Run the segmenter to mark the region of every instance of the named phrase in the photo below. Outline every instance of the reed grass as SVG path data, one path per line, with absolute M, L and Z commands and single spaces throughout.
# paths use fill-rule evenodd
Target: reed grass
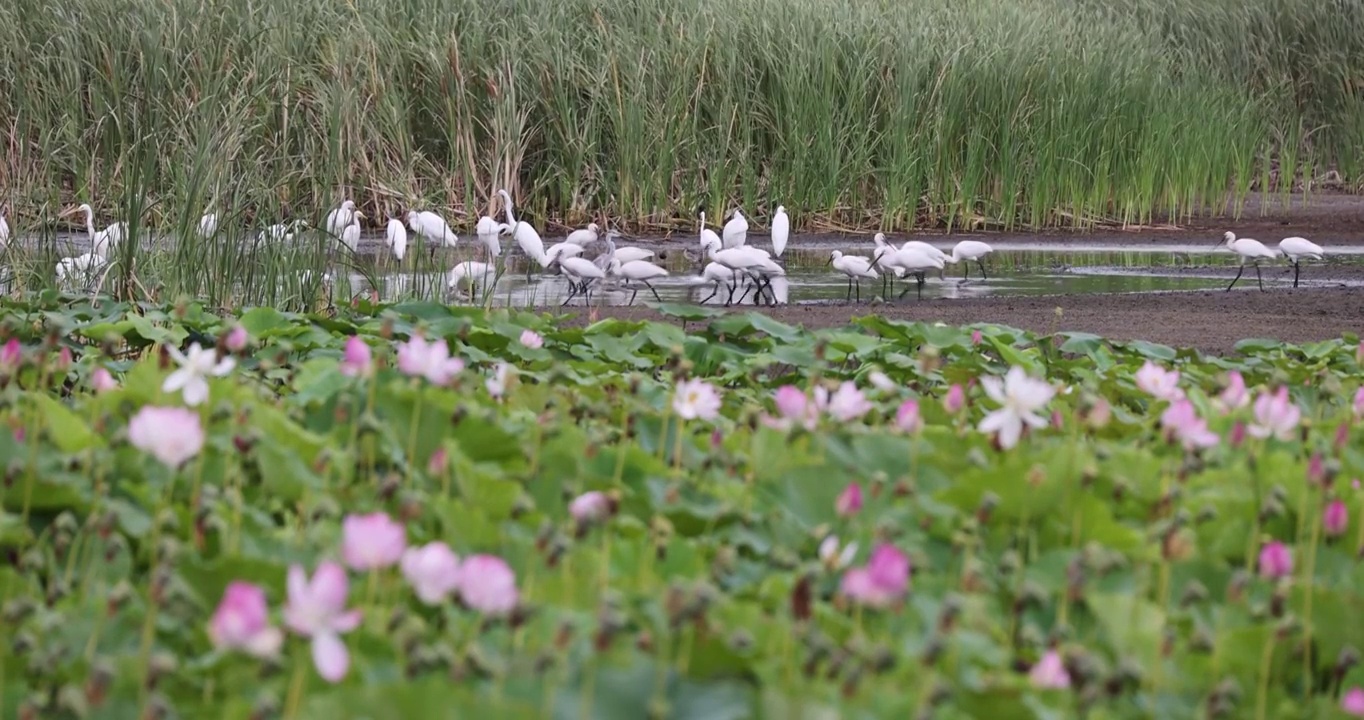
M 541 227 L 606 219 L 632 229 L 692 229 L 698 205 L 717 215 L 739 204 L 760 221 L 780 202 L 801 228 L 1041 227 L 1190 217 L 1264 183 L 1287 192 L 1294 179 L 1332 168 L 1357 181 L 1364 150 L 1364 15 L 1357 0 L 1310 3 L 1281 0 L 643 0 L 289 0 L 12 0 L 0 8 L 0 116 L 8 120 L 0 184 L 16 214 L 40 225 L 58 206 L 84 197 L 107 215 L 183 236 L 209 205 L 245 229 L 299 216 L 316 221 L 343 196 L 354 197 L 373 219 L 417 205 L 440 210 L 465 232 L 507 186 Z M 234 263 L 190 243 L 178 252 L 176 285 L 199 286 Z

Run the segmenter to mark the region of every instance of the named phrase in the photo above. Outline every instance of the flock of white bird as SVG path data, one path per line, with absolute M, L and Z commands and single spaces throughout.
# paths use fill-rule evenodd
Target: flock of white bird
M 486 250 L 487 262 L 467 261 L 456 264 L 448 273 L 448 289 L 473 289 L 498 277 L 497 258 L 502 255 L 501 236 L 509 235 L 527 258 L 545 273 L 558 273 L 568 280 L 571 291 L 564 304 L 580 295 L 589 303 L 593 286 L 616 282 L 633 291 L 632 303 L 642 285 L 661 300 L 651 281 L 670 275 L 666 269 L 652 262 L 653 250 L 617 245 L 618 232 L 609 229 L 603 238 L 595 222 L 546 248 L 538 231 L 529 223 L 516 220 L 512 198 L 505 189 L 497 191 L 504 204 L 505 222 L 483 215 L 474 227 L 478 241 Z M 700 212 L 699 249 L 706 263 L 694 284 L 715 286 L 705 303 L 725 289 L 727 305 L 736 302 L 735 293 L 744 288 L 736 301 L 741 304 L 752 291 L 755 303 L 778 301 L 771 288 L 773 280 L 786 274 L 779 261 L 789 240 L 790 222 L 784 207 L 778 206 L 770 222 L 771 252 L 748 244 L 749 224 L 741 209 L 733 210 L 718 234 L 707 226 L 706 213 Z M 964 277 L 969 279 L 970 263 L 976 263 L 983 278 L 988 278 L 983 258 L 994 250 L 987 243 L 971 240 L 957 242 L 949 254 L 926 242 L 911 240 L 896 248 L 882 233 L 876 233 L 871 258 L 833 251 L 828 264 L 848 278 L 848 299 L 860 301 L 860 281 L 882 279 L 882 297 L 888 297 L 886 286 L 898 278 L 914 277 L 920 300 L 927 272 L 937 271 L 941 279 L 945 265 L 963 263 Z M 1294 268 L 1294 288 L 1298 287 L 1301 261 L 1324 259 L 1322 247 L 1301 237 L 1284 238 L 1275 252 L 1258 241 L 1226 232 L 1213 250 L 1225 245 L 1240 258 L 1240 270 L 1226 289 L 1232 289 L 1248 264 L 1255 267 L 1260 289 L 1264 290 L 1259 263 L 1286 257 Z M 55 270 L 59 280 L 103 270 L 111 251 L 128 235 L 127 223 L 117 222 L 96 231 L 92 206 L 83 203 L 65 211 L 60 216 L 82 215 L 91 246 L 89 253 L 61 259 Z M 457 246 L 458 237 L 442 216 L 432 211 L 407 211 L 404 222 L 396 217 L 388 219 L 384 243 L 400 262 L 406 254 L 409 230 L 424 240 L 434 254 L 437 248 Z M 324 230 L 353 252 L 357 249 L 364 215 L 351 200 L 347 200 L 328 213 Z M 309 227 L 302 220 L 268 226 L 257 235 L 260 242 L 287 242 Z M 214 237 L 219 229 L 217 213 L 207 212 L 196 229 L 202 238 Z M 0 212 L 0 250 L 9 245 L 10 227 Z M 585 250 L 604 238 L 606 251 L 591 259 L 583 257 Z M 534 265 L 527 263 L 528 282 Z

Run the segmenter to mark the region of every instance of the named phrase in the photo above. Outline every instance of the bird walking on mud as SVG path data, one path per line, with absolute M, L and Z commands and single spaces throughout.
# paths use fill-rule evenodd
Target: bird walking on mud
M 1237 238 L 1233 232 L 1227 230 L 1219 242 L 1214 246 L 1214 250 L 1225 244 L 1240 257 L 1240 267 L 1236 276 L 1225 290 L 1230 291 L 1241 277 L 1248 262 L 1255 267 L 1260 290 L 1264 291 L 1263 283 L 1259 265 L 1259 261 L 1264 259 L 1273 260 L 1277 257 L 1276 253 L 1270 250 L 1263 244 L 1256 240 L 1247 238 Z
M 873 261 L 863 256 L 846 256 L 840 251 L 836 250 L 831 253 L 829 264 L 848 278 L 848 291 L 846 300 L 852 300 L 855 286 L 858 303 L 860 301 L 860 279 L 876 279 L 880 276 L 873 267 Z
M 1293 287 L 1297 288 L 1299 284 L 1300 264 L 1302 260 L 1309 260 L 1322 261 L 1324 253 L 1322 247 L 1301 237 L 1294 236 L 1283 239 L 1279 244 L 1279 250 L 1292 264 L 1294 268 L 1294 278 Z

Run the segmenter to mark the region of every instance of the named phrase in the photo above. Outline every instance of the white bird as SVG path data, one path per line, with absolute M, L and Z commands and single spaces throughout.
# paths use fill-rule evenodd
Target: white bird
M 720 236 L 706 226 L 706 214 L 703 210 L 700 214 L 700 223 L 701 227 L 699 233 L 700 245 L 703 255 L 707 250 L 707 246 L 712 242 L 718 245 L 722 244 Z
M 1300 262 L 1305 259 L 1319 261 L 1323 259 L 1324 251 L 1322 247 L 1303 238 L 1294 236 L 1283 239 L 1279 244 L 1279 249 L 1292 263 L 1294 267 L 1294 287 L 1297 288 L 1299 283 Z
M 217 233 L 218 225 L 218 217 L 216 213 L 206 212 L 201 218 L 198 227 L 199 237 L 205 239 L 213 237 Z
M 595 223 L 591 223 L 584 229 L 572 231 L 563 242 L 580 246 L 585 246 L 593 244 L 598 240 L 599 232 L 599 226 Z
M 922 300 L 922 289 L 925 283 L 924 276 L 925 271 L 936 269 L 943 270 L 945 263 L 944 258 L 933 256 L 919 248 L 913 247 L 904 247 L 894 251 L 893 246 L 887 245 L 886 249 L 877 251 L 878 255 L 873 260 L 874 265 L 884 262 L 888 267 L 899 268 L 907 274 L 915 274 L 917 281 L 917 297 Z M 902 297 L 909 291 L 906 287 L 898 297 Z
M 969 277 L 969 262 L 975 260 L 984 279 L 988 279 L 983 261 L 984 256 L 993 252 L 993 248 L 985 242 L 967 240 L 958 242 L 954 247 L 951 255 L 946 258 L 946 262 L 954 264 L 965 261 L 964 270 L 964 278 Z
M 344 200 L 339 207 L 333 210 L 327 215 L 325 227 L 329 235 L 339 238 L 344 231 L 344 229 L 350 225 L 353 219 L 355 204 L 352 200 Z
M 790 222 L 786 212 L 784 206 L 778 206 L 771 224 L 771 239 L 774 256 L 781 257 L 788 241 L 790 229 Z
M 632 282 L 639 282 L 648 287 L 658 301 L 662 301 L 656 290 L 649 281 L 669 274 L 667 270 L 645 260 L 637 260 L 622 262 L 617 258 L 613 258 L 610 263 L 609 270 L 610 274 L 626 281 L 627 285 Z M 639 289 L 635 288 L 628 304 L 633 304 Z
M 893 264 L 891 260 L 893 253 L 899 249 L 887 241 L 884 233 L 879 232 L 874 235 L 873 240 L 877 250 L 873 254 L 875 265 L 882 273 L 883 285 L 883 298 L 888 297 L 887 282 L 893 291 L 894 279 L 904 277 L 905 271 L 902 267 Z
M 722 230 L 723 245 L 725 249 L 739 248 L 745 245 L 747 232 L 749 228 L 747 221 L 740 209 L 736 208 L 732 213 L 732 217 L 724 226 Z
M 504 199 L 507 222 L 507 229 L 503 231 L 512 235 L 515 241 L 529 259 L 539 263 L 542 268 L 548 267 L 550 261 L 545 253 L 543 242 L 538 232 L 530 224 L 523 221 L 518 222 L 515 218 L 512 199 L 509 193 L 504 189 L 499 189 L 498 194 Z M 529 282 L 531 274 L 531 266 L 527 263 L 527 281 Z M 562 269 L 562 257 L 560 264 Z
M 95 231 L 93 219 L 93 210 L 89 204 L 83 203 L 77 207 L 64 212 L 63 216 L 78 213 L 84 213 L 86 229 L 92 245 L 91 252 L 102 257 L 107 257 L 111 247 L 115 247 L 121 243 L 127 232 L 126 223 L 113 223 L 98 232 Z
M 407 224 L 414 234 L 424 238 L 430 245 L 432 258 L 438 247 L 456 247 L 458 238 L 441 216 L 431 211 L 409 211 L 406 216 Z
M 560 258 L 559 263 L 564 275 L 569 279 L 571 292 L 562 305 L 565 305 L 580 293 L 585 294 L 585 302 L 590 302 L 590 285 L 593 281 L 605 278 L 606 273 L 593 262 L 581 257 Z
M 495 279 L 495 269 L 492 264 L 473 261 L 465 261 L 455 265 L 448 274 L 447 289 L 454 289 L 464 287 L 468 289 L 472 298 L 475 289 L 481 282 L 485 286 L 489 279 Z
M 280 242 L 290 242 L 297 233 L 301 232 L 308 227 L 308 222 L 301 220 L 297 220 L 290 223 L 283 223 L 272 225 L 262 230 L 257 236 L 257 242 L 275 241 Z
M 92 252 L 88 252 L 78 256 L 62 258 L 56 266 L 56 277 L 59 282 L 64 283 L 69 280 L 79 277 L 87 278 L 93 273 L 101 269 L 105 264 L 105 257 Z
M 771 262 L 770 256 L 766 251 L 752 247 L 741 247 L 724 249 L 713 239 L 708 239 L 704 248 L 710 261 L 717 263 L 734 271 L 736 283 L 738 277 L 742 273 L 752 278 L 761 292 L 764 277 L 759 273 L 774 267 L 780 271 L 780 267 Z M 738 287 L 732 284 L 731 293 Z M 742 303 L 742 296 L 738 302 Z
M 563 258 L 580 256 L 584 251 L 584 247 L 580 245 L 564 242 L 560 242 L 549 247 L 545 252 L 547 260 L 546 266 L 558 260 Z
M 359 211 L 351 213 L 351 222 L 343 228 L 340 238 L 341 242 L 353 253 L 357 250 L 361 231 L 361 226 L 360 222 L 365 216 Z
M 872 267 L 872 259 L 860 256 L 846 256 L 840 251 L 836 250 L 831 253 L 829 264 L 848 277 L 848 289 L 846 301 L 852 300 L 855 286 L 857 290 L 857 301 L 860 302 L 860 279 L 875 279 L 879 277 L 878 273 Z
M 704 267 L 700 277 L 702 283 L 710 283 L 714 285 L 714 291 L 700 302 L 704 304 L 717 295 L 721 285 L 729 287 L 734 283 L 734 270 L 715 262 L 709 262 Z M 726 304 L 731 303 L 733 296 L 733 291 L 731 290 Z
M 1255 266 L 1260 289 L 1264 290 L 1258 262 L 1263 259 L 1274 260 L 1278 255 L 1257 240 L 1246 238 L 1238 239 L 1233 232 L 1227 231 L 1213 249 L 1215 250 L 1225 243 L 1240 259 L 1240 267 L 1236 276 L 1226 289 L 1228 292 L 1239 280 L 1243 273 L 1245 264 L 1249 262 Z
M 490 261 L 500 255 L 500 236 L 503 232 L 505 226 L 490 216 L 485 215 L 480 218 L 476 226 L 476 236 L 488 251 Z
M 0 250 L 4 250 L 8 245 L 11 234 L 10 227 L 5 217 L 3 210 L 0 210 Z
M 613 241 L 620 236 L 618 232 L 614 230 L 610 230 L 607 234 L 608 241 L 610 241 L 612 249 L 612 257 L 616 260 L 623 264 L 632 262 L 648 260 L 654 256 L 654 252 L 643 248 L 624 246 L 616 246 Z
M 402 221 L 397 218 L 389 218 L 386 230 L 386 245 L 390 248 L 397 260 L 401 261 L 404 257 L 408 243 L 407 232 Z

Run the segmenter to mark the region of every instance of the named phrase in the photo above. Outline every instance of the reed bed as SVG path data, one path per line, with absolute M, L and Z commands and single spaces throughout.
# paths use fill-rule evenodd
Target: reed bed
M 183 236 L 209 205 L 243 228 L 297 216 L 316 220 L 343 196 L 354 197 L 373 219 L 418 205 L 442 211 L 462 232 L 491 209 L 496 188 L 509 187 L 542 229 L 605 219 L 634 230 L 692 230 L 700 206 L 715 218 L 739 204 L 761 225 L 777 203 L 787 206 L 798 228 L 1045 227 L 1189 217 L 1259 187 L 1286 192 L 1330 168 L 1356 181 L 1364 147 L 1364 16 L 1359 2 L 1128 0 L 642 0 L 625 4 L 583 0 L 68 0 L 13 0 L 0 9 L 0 116 L 7 121 L 0 185 L 21 226 L 44 225 L 58 206 L 83 197 L 109 215 Z M 192 244 L 180 256 L 194 261 L 205 253 Z

